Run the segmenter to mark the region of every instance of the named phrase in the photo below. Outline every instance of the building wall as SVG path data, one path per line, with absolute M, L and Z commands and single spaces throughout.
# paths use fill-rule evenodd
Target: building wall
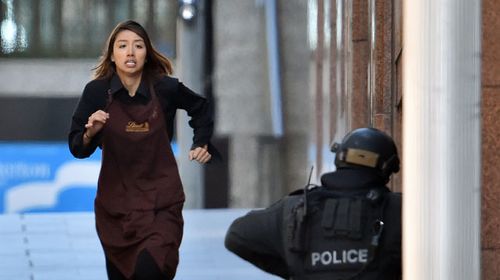
M 493 0 L 483 0 L 482 5 L 482 28 L 483 30 L 482 51 L 482 165 L 482 267 L 483 279 L 487 280 L 500 279 L 500 239 L 498 234 L 500 230 L 500 142 L 500 43 L 500 2 Z
M 271 133 L 270 113 L 266 105 L 269 96 L 266 66 L 265 29 L 263 5 L 259 5 L 253 1 L 237 1 L 223 0 L 213 2 L 214 24 L 214 58 L 215 62 L 214 87 L 214 97 L 216 101 L 216 134 L 228 137 L 229 141 L 229 154 L 227 160 L 229 164 L 229 205 L 235 207 L 256 207 L 261 199 L 261 195 L 258 191 L 259 183 L 267 182 L 267 178 L 262 177 L 259 163 L 262 158 L 260 137 Z
M 288 192 L 302 187 L 306 183 L 310 164 L 307 148 L 310 140 L 311 113 L 310 84 L 310 71 L 309 67 L 311 51 L 308 46 L 307 17 L 307 1 L 294 1 L 280 0 L 278 4 L 278 11 L 279 41 L 282 61 L 281 67 L 284 127 L 285 133 L 283 141 L 284 158 L 282 162 L 284 187 L 282 192 Z
M 277 1 L 277 16 L 279 47 L 281 95 L 282 103 L 281 110 L 284 126 L 283 136 L 276 136 L 272 129 L 271 103 L 266 32 L 266 9 L 264 1 L 232 0 L 218 0 L 213 2 L 214 20 L 215 67 L 214 84 L 214 97 L 216 101 L 216 134 L 229 138 L 229 207 L 261 207 L 266 206 L 290 190 L 303 187 L 307 180 L 307 160 L 310 102 L 308 94 L 309 88 L 309 52 L 307 44 L 307 2 L 298 0 L 290 1 Z
M 498 30 L 500 26 L 500 2 L 492 0 L 484 0 L 483 4 L 482 21 L 483 34 L 482 47 L 482 152 L 482 230 L 481 234 L 482 242 L 482 279 L 500 279 L 500 240 L 497 235 L 500 230 L 500 191 L 498 182 L 500 182 L 500 157 L 498 151 L 500 147 L 500 123 L 497 119 L 500 115 L 500 37 Z M 376 12 L 377 30 L 376 34 L 375 63 L 377 67 L 375 73 L 376 106 L 373 112 L 374 125 L 392 134 L 401 148 L 401 119 L 404 111 L 401 105 L 401 99 L 405 97 L 400 85 L 402 74 L 400 70 L 404 62 L 403 57 L 404 48 L 401 38 L 401 28 L 402 20 L 401 16 L 402 0 L 388 0 L 386 1 L 377 1 Z M 393 189 L 401 189 L 401 173 L 393 179 Z M 363 14 L 366 8 L 362 6 L 355 6 L 354 14 Z
M 352 112 L 357 112 L 352 114 L 351 129 L 364 126 L 372 126 L 384 131 L 395 139 L 401 155 L 401 122 L 402 108 L 398 107 L 400 91 L 396 85 L 401 78 L 397 75 L 399 52 L 395 52 L 400 47 L 401 34 L 395 33 L 395 28 L 400 22 L 396 12 L 401 7 L 397 5 L 398 0 L 371 1 L 353 0 L 353 28 L 353 91 Z M 391 181 L 391 189 L 401 192 L 401 174 L 395 174 Z
M 402 67 L 404 61 L 402 39 L 402 0 L 367 1 L 353 0 L 351 8 L 345 9 L 351 16 L 344 14 L 343 19 L 351 22 L 350 26 L 343 26 L 341 31 L 349 33 L 350 45 L 345 41 L 343 47 L 349 48 L 351 58 L 346 62 L 352 65 L 344 69 L 341 77 L 352 77 L 351 86 L 347 85 L 343 97 L 351 100 L 345 103 L 352 107 L 345 110 L 348 114 L 347 127 L 351 129 L 361 126 L 372 125 L 385 131 L 393 136 L 401 151 L 401 121 L 404 110 L 401 100 L 405 97 L 401 89 Z M 482 202 L 482 279 L 500 279 L 500 240 L 497 235 L 500 230 L 500 190 L 498 182 L 500 182 L 500 155 L 498 151 L 500 147 L 500 123 L 498 119 L 500 115 L 500 32 L 500 2 L 492 0 L 484 0 L 482 6 L 483 11 L 482 70 Z M 342 103 L 341 99 L 335 97 L 335 85 L 342 82 L 331 75 L 327 82 L 332 84 L 328 92 L 333 100 Z M 335 24 L 337 10 L 330 2 L 331 30 L 332 34 L 338 28 Z M 333 46 L 330 50 L 330 69 L 334 69 L 341 57 L 333 55 L 336 50 Z M 393 178 L 391 187 L 395 190 L 402 190 L 400 173 Z M 371 16 L 374 12 L 375 27 L 371 30 Z M 328 8 L 329 0 L 317 0 Z M 374 8 L 369 5 L 376 2 Z M 373 30 L 375 36 L 370 38 Z M 334 121 L 335 113 L 330 119 Z M 314 63 L 321 63 L 318 59 Z
M 314 74 L 316 96 L 320 95 L 318 91 L 327 91 L 327 97 L 322 101 L 331 103 L 330 115 L 325 114 L 315 118 L 315 122 L 321 122 L 331 130 L 323 128 L 322 134 L 327 136 L 323 139 L 316 133 L 315 138 L 316 146 L 326 146 L 334 140 L 338 142 L 345 133 L 353 129 L 366 126 L 374 126 L 393 136 L 397 144 L 401 149 L 401 119 L 402 115 L 400 82 L 401 52 L 401 0 L 370 1 L 360 0 L 338 2 L 326 0 L 318 0 L 318 16 L 323 16 L 325 20 L 317 22 L 326 22 L 330 27 L 324 36 L 330 40 L 325 42 L 327 48 L 322 49 L 318 47 L 315 51 L 324 53 L 315 57 L 315 65 L 327 64 L 323 67 L 328 71 L 322 72 L 322 79 L 318 79 L 318 70 Z M 398 191 L 402 190 L 401 183 L 401 174 L 395 174 L 391 183 L 391 188 Z M 318 153 L 315 159 L 318 166 L 323 161 L 320 157 L 326 153 Z M 322 32 L 319 28 L 317 38 L 321 38 Z M 316 87 L 321 83 L 325 83 L 326 87 Z M 315 110 L 322 105 L 315 104 Z
M 95 64 L 95 60 L 83 59 L 18 59 L 6 58 L 0 60 L 0 116 L 5 120 L 15 117 L 16 121 L 5 121 L 0 132 L 0 140 L 51 140 L 60 141 L 66 139 L 72 114 L 85 84 L 91 79 L 91 70 Z

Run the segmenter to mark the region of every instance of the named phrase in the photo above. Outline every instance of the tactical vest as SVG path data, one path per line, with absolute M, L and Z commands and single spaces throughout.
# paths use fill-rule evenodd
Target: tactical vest
M 377 248 L 384 226 L 383 214 L 387 199 L 388 190 L 383 187 L 374 188 L 368 191 L 347 194 L 319 187 L 310 191 L 305 191 L 303 195 L 292 197 L 285 204 L 285 256 L 293 279 L 322 279 L 337 280 L 360 279 L 378 279 L 375 277 L 364 277 L 368 275 L 375 273 Z

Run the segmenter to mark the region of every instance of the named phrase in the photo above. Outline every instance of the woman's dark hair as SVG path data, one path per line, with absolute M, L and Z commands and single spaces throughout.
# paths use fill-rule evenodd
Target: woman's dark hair
M 145 62 L 143 73 L 150 77 L 157 77 L 165 75 L 169 75 L 173 73 L 173 69 L 171 61 L 165 56 L 159 52 L 154 48 L 146 31 L 139 23 L 131 20 L 127 20 L 118 24 L 111 33 L 108 39 L 105 47 L 97 65 L 94 69 L 94 79 L 110 78 L 116 70 L 114 64 L 111 60 L 111 56 L 113 52 L 113 46 L 117 36 L 121 31 L 126 30 L 132 31 L 142 38 L 144 41 L 146 49 L 146 64 Z

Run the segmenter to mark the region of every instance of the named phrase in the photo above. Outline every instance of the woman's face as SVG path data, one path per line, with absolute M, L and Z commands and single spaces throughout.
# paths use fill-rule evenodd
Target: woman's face
M 118 76 L 140 76 L 143 70 L 147 53 L 144 40 L 137 34 L 129 30 L 122 30 L 117 35 L 113 47 L 113 51 L 110 59 L 115 63 Z

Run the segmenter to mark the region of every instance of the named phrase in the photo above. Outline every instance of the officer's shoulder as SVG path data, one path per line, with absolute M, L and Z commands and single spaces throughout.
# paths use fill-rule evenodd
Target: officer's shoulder
M 306 188 L 300 188 L 302 189 L 297 189 L 289 193 L 288 196 L 292 196 L 303 195 L 306 189 Z M 310 185 L 307 189 L 307 192 L 315 192 L 319 190 L 321 190 L 321 186 L 315 185 Z
M 288 194 L 288 196 L 293 196 L 302 195 L 304 193 L 304 189 L 297 189 L 293 191 Z
M 387 192 L 385 195 L 393 199 L 400 200 L 402 199 L 402 193 L 400 192 L 395 192 L 389 191 L 391 192 Z
M 385 194 L 385 196 L 387 199 L 388 208 L 393 209 L 400 209 L 402 206 L 402 193 L 396 192 L 389 192 Z

